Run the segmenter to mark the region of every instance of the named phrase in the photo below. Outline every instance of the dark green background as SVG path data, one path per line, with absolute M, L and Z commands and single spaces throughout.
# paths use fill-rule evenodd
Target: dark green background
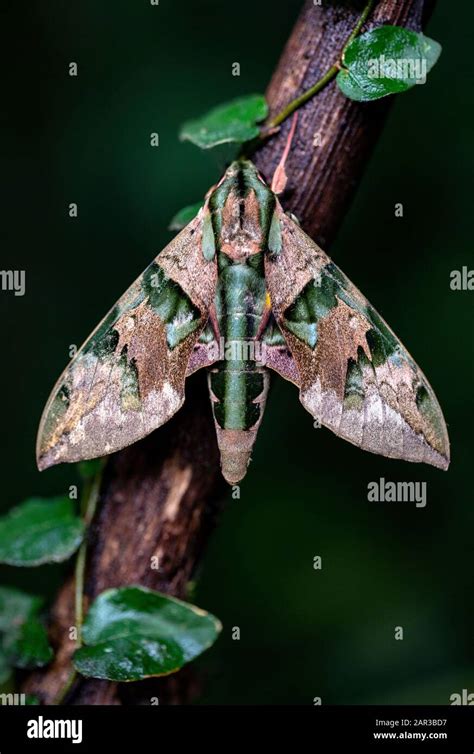
M 448 703 L 451 694 L 466 688 L 474 692 L 474 614 L 472 603 L 473 461 L 473 411 L 472 310 L 474 292 L 452 292 L 449 271 L 472 265 L 472 111 L 472 3 L 439 3 L 427 32 L 442 43 L 445 52 L 426 83 L 399 98 L 331 255 L 394 328 L 427 374 L 438 395 L 449 426 L 453 460 L 449 472 L 384 459 L 360 451 L 323 429 L 315 430 L 294 389 L 278 380 L 270 399 L 254 457 L 239 501 L 230 501 L 205 557 L 194 601 L 220 617 L 225 627 L 217 645 L 198 661 L 205 679 L 202 703 L 310 703 L 318 695 L 327 703 Z M 264 90 L 300 5 L 294 0 L 241 0 L 236 4 L 213 0 L 161 0 L 158 8 L 143 0 L 62 1 L 24 3 L 2 15 L 10 46 L 4 103 L 8 102 L 5 132 L 2 269 L 26 269 L 27 289 L 23 298 L 0 292 L 2 332 L 2 507 L 6 509 L 32 494 L 58 494 L 76 481 L 73 467 L 62 467 L 39 474 L 34 463 L 34 442 L 40 412 L 55 380 L 67 361 L 69 344 L 82 341 L 115 300 L 170 238 L 167 222 L 179 207 L 199 199 L 224 167 L 222 156 L 202 152 L 176 139 L 182 121 L 236 95 Z M 379 479 L 428 482 L 428 505 L 424 510 L 407 503 L 368 503 L 367 483 Z M 35 572 L 2 568 L 1 581 L 52 593 L 61 573 L 45 566 Z M 68 219 L 68 203 L 79 203 L 79 219 Z M 66 75 L 70 60 L 80 65 L 77 79 Z M 149 147 L 150 132 L 160 134 L 160 148 Z M 396 202 L 404 203 L 404 219 L 393 217 Z M 313 556 L 322 555 L 323 571 L 313 571 Z M 394 641 L 394 626 L 404 627 L 404 641 Z M 230 75 L 234 61 L 241 63 L 241 77 Z M 233 626 L 241 627 L 241 641 L 230 638 Z

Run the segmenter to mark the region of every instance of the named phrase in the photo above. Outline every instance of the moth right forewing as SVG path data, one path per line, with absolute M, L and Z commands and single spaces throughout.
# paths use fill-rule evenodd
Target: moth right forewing
M 300 400 L 310 413 L 338 435 L 367 450 L 394 458 L 428 463 L 445 469 L 449 463 L 449 442 L 445 422 L 435 395 L 426 378 L 394 333 L 360 292 L 324 253 L 277 205 L 276 214 L 282 239 L 266 257 L 265 268 L 266 280 L 276 320 L 298 369 L 301 387 Z

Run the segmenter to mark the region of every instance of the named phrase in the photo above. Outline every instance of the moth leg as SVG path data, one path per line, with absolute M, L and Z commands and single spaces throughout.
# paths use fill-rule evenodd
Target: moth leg
M 299 227 L 301 226 L 301 223 L 298 217 L 293 213 L 289 211 L 288 210 L 285 214 Z

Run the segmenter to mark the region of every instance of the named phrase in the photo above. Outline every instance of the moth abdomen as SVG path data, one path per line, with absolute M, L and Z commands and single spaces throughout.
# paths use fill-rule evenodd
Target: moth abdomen
M 231 362 L 223 362 L 209 372 L 209 386 L 213 403 L 214 417 L 218 426 L 223 429 L 234 429 L 247 430 L 251 429 L 260 421 L 264 408 L 266 395 L 268 388 L 268 372 L 263 368 L 252 368 L 250 364 Z
M 227 481 L 232 484 L 239 482 L 245 474 L 260 424 L 262 420 L 270 381 L 269 371 L 262 367 L 256 366 L 255 362 L 235 361 L 223 361 L 209 372 L 209 387 L 218 441 L 221 457 L 222 472 Z
M 269 374 L 263 367 L 265 359 L 264 346 L 259 336 L 262 323 L 266 315 L 266 291 L 263 267 L 263 254 L 257 254 L 242 262 L 235 261 L 223 266 L 216 294 L 216 313 L 220 336 L 220 348 L 219 361 L 209 374 L 209 386 L 224 477 L 231 483 L 238 483 L 245 474 L 256 435 L 262 419 L 269 382 Z

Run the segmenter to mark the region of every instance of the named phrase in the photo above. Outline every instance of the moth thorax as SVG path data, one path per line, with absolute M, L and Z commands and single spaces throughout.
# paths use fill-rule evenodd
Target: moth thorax
M 255 193 L 251 188 L 245 197 L 234 190 L 230 192 L 222 211 L 222 229 L 220 235 L 220 249 L 228 257 L 237 261 L 242 261 L 249 257 L 260 252 L 264 240 L 260 221 L 259 204 Z

